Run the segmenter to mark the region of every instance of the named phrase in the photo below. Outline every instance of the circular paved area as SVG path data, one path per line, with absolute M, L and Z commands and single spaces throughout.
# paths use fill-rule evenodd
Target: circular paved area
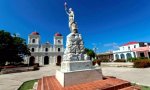
M 19 73 L 10 74 L 0 75 L 0 90 L 17 90 L 22 83 L 29 80 L 38 79 L 43 77 L 44 76 L 49 76 L 54 75 L 56 70 L 61 68 L 53 65 L 48 65 L 50 66 L 40 67 L 42 68 L 38 71 L 25 72 Z M 119 67 L 102 67 L 103 74 L 106 76 L 114 76 L 134 83 L 134 82 L 139 84 L 144 85 L 150 86 L 150 68 L 142 69 L 131 68 Z

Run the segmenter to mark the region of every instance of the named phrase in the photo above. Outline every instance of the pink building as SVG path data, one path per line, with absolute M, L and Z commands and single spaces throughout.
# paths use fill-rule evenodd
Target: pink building
M 145 57 L 150 58 L 150 43 L 144 42 L 127 42 L 129 43 L 124 44 L 119 47 L 119 50 L 117 50 L 113 51 L 114 60 L 120 59 L 129 60 L 127 59 L 132 58 Z
M 137 57 L 145 57 L 150 58 L 150 46 L 148 45 L 146 46 L 135 48 L 133 48 L 132 51 L 136 53 Z

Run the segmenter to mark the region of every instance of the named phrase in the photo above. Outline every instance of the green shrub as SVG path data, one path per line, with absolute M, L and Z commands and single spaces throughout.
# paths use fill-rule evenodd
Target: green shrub
M 126 62 L 126 60 L 122 59 L 118 59 L 113 62 Z
M 150 60 L 136 60 L 132 63 L 134 63 L 134 67 L 137 68 L 145 68 L 150 67 Z
M 101 60 L 95 60 L 93 61 L 92 62 L 94 66 L 97 62 L 99 66 L 100 64 L 101 66 Z
M 148 59 L 148 57 L 139 57 L 141 58 L 137 58 L 140 59 Z
M 131 62 L 136 61 L 134 60 L 139 60 L 139 58 L 128 58 L 128 61 Z
M 130 62 L 134 62 L 136 60 L 145 60 L 146 59 L 147 61 L 148 57 L 140 57 L 138 58 L 128 58 L 129 63 Z
M 102 59 L 104 60 L 99 60 L 102 62 L 111 62 L 107 59 Z

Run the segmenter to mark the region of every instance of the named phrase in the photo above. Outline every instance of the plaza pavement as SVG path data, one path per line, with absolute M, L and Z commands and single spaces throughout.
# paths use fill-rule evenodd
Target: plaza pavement
M 10 74 L 0 75 L 0 90 L 16 90 L 21 86 L 23 82 L 30 80 L 42 78 L 43 76 L 47 76 L 54 75 L 56 70 L 59 69 L 60 69 L 60 67 L 52 65 L 48 65 L 50 66 L 40 67 L 42 68 L 38 71 L 25 72 L 19 73 Z M 135 82 L 142 85 L 150 86 L 150 68 L 142 69 L 131 68 L 119 67 L 102 67 L 103 74 L 106 76 L 113 76 L 117 77 L 121 79 L 127 80 L 134 83 Z
M 138 68 L 133 68 L 119 67 L 102 67 L 102 71 L 104 75 L 110 76 L 114 76 L 118 78 L 126 80 L 131 82 L 134 83 L 141 85 L 150 86 L 150 68 L 142 68 L 144 69 Z
M 17 90 L 23 83 L 24 82 L 30 80 L 42 78 L 44 76 L 54 75 L 57 68 L 58 70 L 60 67 L 52 65 L 48 65 L 50 66 L 41 67 L 39 71 L 34 71 L 26 72 L 18 73 L 8 74 L 0 75 L 0 90 Z

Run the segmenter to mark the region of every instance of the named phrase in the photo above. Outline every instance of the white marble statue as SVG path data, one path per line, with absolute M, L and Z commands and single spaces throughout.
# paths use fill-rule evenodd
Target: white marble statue
M 63 60 L 66 61 L 81 61 L 86 60 L 88 59 L 84 53 L 85 50 L 84 45 L 81 34 L 78 33 L 77 23 L 75 23 L 74 17 L 74 13 L 72 9 L 73 8 L 69 8 L 69 9 L 68 11 L 67 4 L 66 2 L 65 4 L 65 8 L 67 15 L 68 13 L 69 19 L 69 27 L 71 31 L 71 32 L 67 37 L 66 45 L 66 49 L 64 53 Z
M 72 33 L 77 33 L 77 24 L 74 19 L 74 12 L 72 8 L 69 8 L 68 10 L 67 3 L 65 1 L 65 10 L 67 14 L 69 17 L 69 27 Z

